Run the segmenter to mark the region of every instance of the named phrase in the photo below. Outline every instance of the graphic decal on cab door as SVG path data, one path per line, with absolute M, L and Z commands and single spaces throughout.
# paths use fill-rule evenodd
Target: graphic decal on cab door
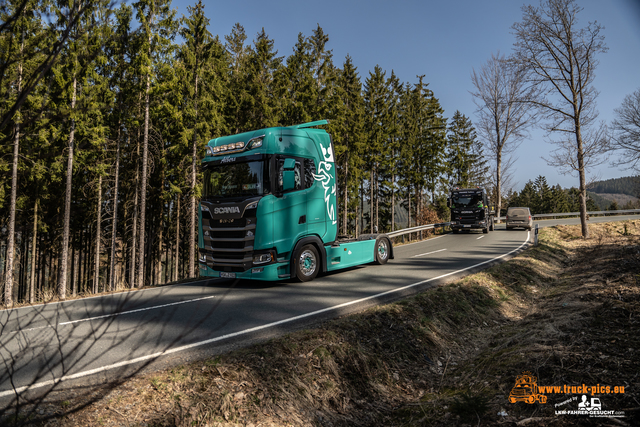
M 337 222 L 334 203 L 331 199 L 330 195 L 335 193 L 335 174 L 332 173 L 334 158 L 331 145 L 327 148 L 321 145 L 320 146 L 322 150 L 323 157 L 323 161 L 318 164 L 318 173 L 313 175 L 315 180 L 321 182 L 324 189 L 324 199 L 327 206 L 327 211 L 329 218 L 332 222 L 332 224 L 336 224 Z

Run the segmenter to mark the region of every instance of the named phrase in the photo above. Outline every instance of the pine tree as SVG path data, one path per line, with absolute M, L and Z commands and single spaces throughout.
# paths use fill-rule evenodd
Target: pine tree
M 225 111 L 227 125 L 231 133 L 238 133 L 247 130 L 243 109 L 249 97 L 246 87 L 247 75 L 247 65 L 250 49 L 245 43 L 247 38 L 244 28 L 237 22 L 233 28 L 231 34 L 225 37 L 226 42 L 225 47 L 229 59 L 230 67 L 230 80 L 228 85 L 229 89 L 225 101 Z
M 299 32 L 297 42 L 294 48 L 294 53 L 287 58 L 286 63 L 286 67 L 282 70 L 282 74 L 277 77 L 279 82 L 285 82 L 286 86 L 281 86 L 277 97 L 282 100 L 283 121 L 287 121 L 282 125 L 289 125 L 303 123 L 312 121 L 317 101 L 317 85 L 312 72 L 312 58 L 309 43 L 302 33 Z
M 85 78 L 92 73 L 93 59 L 96 51 L 100 51 L 100 46 L 96 48 L 91 29 L 96 25 L 92 15 L 88 14 L 78 21 L 72 30 L 72 34 L 65 52 L 65 63 L 56 70 L 59 81 L 63 80 L 66 74 L 69 78 L 68 84 L 64 84 L 63 89 L 64 102 L 68 104 L 68 116 L 69 124 L 67 136 L 67 157 L 64 205 L 63 231 L 58 284 L 58 298 L 62 300 L 66 299 L 67 287 L 67 282 L 69 275 L 69 248 L 71 232 L 71 203 L 73 188 L 73 175 L 76 145 L 76 133 L 78 125 L 84 125 L 82 114 L 77 105 L 80 97 L 82 103 L 87 91 L 83 92 L 86 83 Z M 77 4 L 78 10 L 82 4 Z M 62 14 L 64 10 L 57 10 Z
M 382 191 L 382 195 L 385 201 L 382 209 L 380 215 L 383 219 L 383 224 L 390 224 L 389 228 L 392 232 L 395 228 L 395 216 L 397 192 L 398 167 L 400 153 L 401 121 L 401 109 L 400 98 L 402 94 L 403 86 L 392 69 L 391 76 L 387 79 L 388 97 L 388 110 L 385 123 L 387 127 L 389 136 L 386 145 L 386 156 L 382 164 L 381 183 Z
M 131 84 L 129 80 L 133 75 L 131 59 L 132 55 L 132 36 L 130 30 L 133 11 L 131 7 L 123 4 L 115 13 L 116 24 L 114 32 L 114 37 L 110 38 L 107 47 L 108 57 L 110 61 L 110 87 L 112 92 L 117 93 L 115 102 L 116 106 L 114 113 L 110 116 L 111 120 L 112 136 L 115 140 L 115 157 L 112 174 L 114 178 L 111 189 L 112 197 L 112 215 L 108 281 L 108 291 L 114 291 L 117 285 L 116 280 L 116 252 L 118 229 L 118 220 L 120 201 L 122 195 L 120 177 L 121 162 L 123 151 L 126 146 L 125 142 L 130 136 L 130 131 L 133 127 L 131 116 L 127 113 L 131 111 Z
M 355 226 L 358 222 L 358 187 L 362 177 L 361 171 L 363 163 L 361 154 L 364 147 L 364 105 L 362 95 L 362 85 L 355 66 L 354 66 L 351 58 L 348 54 L 337 80 L 337 86 L 343 113 L 338 115 L 331 123 L 333 130 L 332 134 L 335 148 L 336 165 L 338 172 L 338 192 L 342 197 L 342 226 L 343 234 L 349 234 L 349 226 L 353 221 Z M 357 235 L 359 231 L 356 227 L 353 233 Z
M 278 107 L 275 96 L 274 77 L 282 66 L 282 57 L 277 56 L 278 51 L 274 51 L 274 40 L 270 40 L 263 27 L 254 43 L 255 47 L 248 56 L 246 89 L 247 93 L 243 107 L 243 111 L 246 118 L 245 129 L 257 129 L 275 126 L 278 122 Z
M 538 196 L 537 200 L 537 204 L 535 207 L 535 212 L 540 214 L 545 213 L 550 213 L 554 212 L 550 210 L 551 206 L 551 193 L 550 188 L 547 183 L 546 177 L 539 175 L 534 181 L 534 185 Z
M 170 10 L 170 0 L 140 0 L 134 4 L 137 14 L 137 19 L 141 23 L 142 39 L 142 44 L 139 56 L 141 74 L 145 82 L 144 101 L 144 125 L 142 147 L 142 157 L 140 189 L 139 239 L 138 243 L 137 286 L 141 288 L 145 283 L 145 251 L 147 195 L 149 148 L 151 86 L 153 67 L 156 63 L 171 47 L 170 42 L 174 37 L 176 24 L 174 20 L 175 12 Z
M 479 160 L 473 151 L 478 142 L 475 129 L 469 119 L 456 110 L 448 128 L 447 143 L 447 158 L 446 163 L 448 167 L 446 171 L 448 184 L 448 188 L 458 186 L 462 188 L 470 187 L 472 185 L 471 180 L 473 165 Z
M 409 146 L 402 155 L 408 163 L 407 180 L 407 189 L 411 188 L 415 191 L 416 205 L 416 213 L 419 217 L 424 204 L 424 190 L 429 191 L 432 195 L 432 199 L 435 198 L 435 190 L 444 170 L 444 158 L 446 139 L 446 121 L 443 117 L 443 111 L 433 93 L 427 88 L 428 84 L 423 81 L 424 76 L 418 76 L 418 83 L 412 88 L 407 87 L 404 101 L 405 117 L 405 144 Z
M 482 142 L 478 140 L 475 140 L 471 147 L 470 158 L 469 176 L 468 178 L 470 187 L 478 186 L 485 189 L 490 187 L 490 167 L 487 159 L 484 155 L 484 148 Z
M 333 87 L 337 74 L 334 68 L 332 60 L 332 51 L 326 48 L 330 37 L 322 29 L 319 24 L 308 39 L 310 63 L 311 72 L 315 81 L 315 89 L 314 87 L 315 102 L 311 107 L 310 113 L 312 120 L 327 119 L 332 119 L 336 116 L 330 114 L 332 105 L 331 98 L 335 95 L 335 91 Z
M 379 211 L 378 213 L 380 195 L 379 180 L 380 167 L 387 156 L 388 147 L 387 142 L 389 137 L 387 124 L 389 107 L 388 103 L 389 97 L 387 83 L 385 77 L 386 73 L 377 64 L 374 71 L 370 73 L 364 84 L 365 130 L 366 128 L 368 143 L 364 152 L 365 166 L 369 173 L 369 203 L 370 209 L 369 224 L 370 232 L 374 233 L 379 225 Z
M 195 261 L 197 205 L 196 201 L 199 197 L 199 192 L 197 188 L 198 160 L 201 156 L 201 138 L 210 136 L 212 131 L 220 131 L 222 119 L 220 111 L 221 107 L 215 100 L 221 98 L 221 89 L 219 79 L 212 64 L 215 58 L 221 55 L 219 42 L 213 38 L 208 29 L 209 20 L 205 17 L 203 4 L 200 0 L 196 6 L 187 8 L 191 16 L 182 20 L 183 27 L 180 32 L 185 41 L 178 54 L 181 64 L 179 68 L 181 80 L 180 91 L 184 95 L 183 118 L 185 127 L 181 140 L 191 142 L 191 167 L 189 187 L 190 199 L 189 216 L 190 220 L 189 229 L 189 277 L 195 277 Z

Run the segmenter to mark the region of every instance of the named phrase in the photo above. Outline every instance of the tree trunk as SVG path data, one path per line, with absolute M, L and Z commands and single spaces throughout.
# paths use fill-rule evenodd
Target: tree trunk
M 101 219 L 102 197 L 102 176 L 100 174 L 98 184 L 98 197 L 97 214 L 96 237 L 95 261 L 93 293 L 96 294 L 99 292 L 100 258 L 101 246 Z
M 115 176 L 113 203 L 113 213 L 112 226 L 111 247 L 110 261 L 109 276 L 109 291 L 114 291 L 116 286 L 115 279 L 115 263 L 116 245 L 118 210 L 119 173 L 120 151 L 120 124 L 118 130 L 116 153 Z
M 407 228 L 411 228 L 411 190 L 410 185 L 407 189 L 408 199 L 408 221 Z
M 12 180 L 10 206 L 8 229 L 8 241 L 5 265 L 5 278 L 4 301 L 5 306 L 9 307 L 13 305 L 13 290 L 15 247 L 15 221 L 17 197 L 17 174 L 19 155 L 20 123 L 16 120 L 14 143 L 12 171 Z
M 73 265 L 72 272 L 73 270 L 72 289 L 72 295 L 75 297 L 77 294 L 78 288 L 79 266 L 79 252 L 81 251 L 74 247 L 73 252 Z M 77 233 L 76 235 L 76 247 L 77 245 Z
M 13 290 L 15 247 L 15 221 L 17 197 L 17 173 L 19 157 L 20 129 L 20 109 L 17 110 L 15 122 L 15 129 L 14 146 L 12 164 L 12 178 L 10 202 L 8 230 L 9 238 L 7 248 L 6 258 L 4 300 L 5 306 L 9 307 L 13 305 Z M 21 89 L 23 68 L 21 60 L 18 64 L 17 89 L 18 96 L 20 95 Z M 22 33 L 23 40 L 20 47 L 20 56 L 22 56 L 24 45 L 24 33 Z
M 139 188 L 139 167 L 136 167 L 135 189 L 134 204 L 133 220 L 132 229 L 131 249 L 130 272 L 130 287 L 132 290 L 135 286 L 136 273 L 137 237 L 138 216 Z M 140 152 L 139 154 L 140 148 L 139 139 L 138 137 L 137 150 L 137 158 L 139 158 Z
M 140 209 L 138 255 L 138 270 L 137 287 L 140 288 L 144 287 L 145 265 L 145 240 L 146 194 L 147 180 L 148 146 L 150 95 L 150 71 L 148 71 L 146 78 L 145 107 L 143 143 L 142 167 L 140 193 Z M 149 35 L 149 44 L 151 44 L 151 38 Z M 151 57 L 150 47 L 149 49 L 149 57 Z
M 68 261 L 70 224 L 71 195 L 72 187 L 73 159 L 74 153 L 75 120 L 72 118 L 68 144 L 69 148 L 67 167 L 66 187 L 63 226 L 63 233 L 62 252 L 60 262 L 58 289 L 58 296 L 60 300 L 65 300 L 66 296 Z M 73 90 L 71 106 L 71 111 L 75 110 L 77 91 L 77 79 L 74 74 L 73 81 Z
M 32 305 L 35 301 L 35 273 L 36 265 L 37 243 L 37 238 L 38 210 L 38 205 L 39 199 L 36 200 L 34 207 L 34 223 L 32 241 L 31 271 L 30 283 L 29 296 L 29 300 Z
M 496 216 L 500 218 L 501 206 L 501 162 L 502 158 L 501 151 L 498 151 L 496 158 L 496 203 L 497 207 Z M 499 219 L 497 222 L 500 223 Z
M 581 129 L 579 121 L 576 119 L 576 132 L 577 154 L 579 178 L 580 185 L 579 183 L 580 216 L 582 235 L 583 239 L 588 239 L 590 237 L 587 223 L 586 190 L 586 176 L 584 160 L 583 143 L 581 135 Z
M 370 230 L 370 233 L 373 233 L 374 221 L 374 173 L 373 166 L 372 166 L 370 174 L 370 222 L 369 226 Z
M 375 223 L 374 232 L 377 233 L 379 232 L 379 200 L 380 196 L 379 192 L 378 171 L 378 166 L 376 162 L 375 171 L 375 195 L 376 199 L 375 206 Z
M 173 280 L 175 283 L 178 279 L 179 252 L 180 240 L 180 196 L 178 193 L 177 202 L 177 206 L 176 213 L 177 211 L 176 228 L 176 232 L 175 253 L 175 257 L 173 275 Z
M 344 170 L 344 198 L 343 221 L 343 234 L 346 235 L 348 234 L 348 171 L 349 173 L 348 167 L 349 153 L 347 151 L 346 155 Z M 347 149 L 348 150 L 348 143 L 347 145 Z
M 392 189 L 391 213 L 391 232 L 395 231 L 395 165 L 394 168 L 392 175 L 392 179 L 391 183 Z M 396 160 L 395 151 L 394 149 L 393 154 L 393 158 L 394 162 Z
M 161 284 L 162 266 L 162 260 L 163 232 L 164 225 L 163 222 L 163 203 L 157 212 L 158 216 L 158 221 L 154 223 L 158 229 L 157 236 L 157 255 L 155 271 L 155 281 L 156 285 Z
M 360 215 L 360 219 L 361 225 L 360 227 L 361 233 L 364 233 L 364 201 L 365 197 L 364 186 L 364 179 L 361 179 L 360 188 L 361 209 Z
M 197 213 L 195 191 L 197 176 L 197 134 L 195 124 L 194 124 L 192 152 L 191 192 L 190 221 L 189 244 L 189 277 L 195 277 L 195 254 L 196 236 L 195 232 L 196 228 L 196 221 Z M 198 90 L 198 75 L 196 72 L 195 81 L 195 112 L 196 122 L 197 124 L 198 112 L 197 104 Z

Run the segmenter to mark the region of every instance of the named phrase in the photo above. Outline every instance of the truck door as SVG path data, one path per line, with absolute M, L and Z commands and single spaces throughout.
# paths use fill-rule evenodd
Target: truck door
M 274 243 L 279 252 L 287 252 L 292 249 L 296 241 L 307 234 L 308 225 L 307 208 L 307 200 L 303 172 L 303 159 L 286 156 L 279 156 L 275 159 L 276 177 L 276 194 L 278 195 L 273 202 L 273 211 L 272 222 Z M 285 160 L 292 159 L 295 161 L 293 170 L 294 174 L 294 188 L 287 190 L 283 190 L 283 176 Z
M 307 232 L 311 235 L 314 234 L 318 236 L 323 240 L 327 230 L 327 203 L 325 199 L 325 190 L 323 186 L 323 181 L 315 179 L 317 171 L 315 163 L 313 159 L 305 159 L 305 176 L 307 192 L 307 211 L 309 227 Z

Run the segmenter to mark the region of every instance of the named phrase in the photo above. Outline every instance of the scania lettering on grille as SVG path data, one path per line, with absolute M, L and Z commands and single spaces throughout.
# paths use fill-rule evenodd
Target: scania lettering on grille
M 235 206 L 236 207 L 222 207 L 214 208 L 214 214 L 223 214 L 236 213 L 240 213 L 240 211 L 239 207 Z

